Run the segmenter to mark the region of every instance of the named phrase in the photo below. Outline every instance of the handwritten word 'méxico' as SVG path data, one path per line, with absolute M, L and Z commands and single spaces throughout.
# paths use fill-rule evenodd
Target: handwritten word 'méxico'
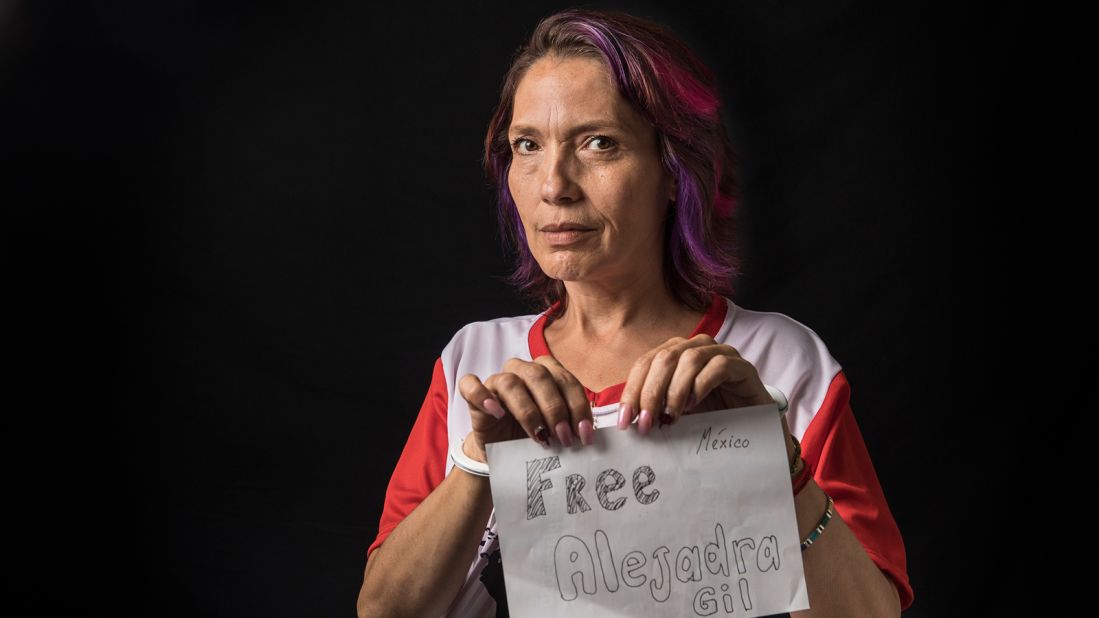
M 542 492 L 553 487 L 553 482 L 542 476 L 561 467 L 559 456 L 553 456 L 526 462 L 527 472 L 527 520 L 546 515 L 546 511 Z M 627 500 L 622 496 L 614 498 L 610 495 L 626 486 L 626 477 L 616 469 L 610 468 L 601 472 L 595 479 L 595 496 L 598 502 L 605 510 L 614 511 L 623 507 Z M 660 492 L 656 488 L 648 489 L 656 480 L 655 472 L 646 464 L 635 469 L 632 475 L 633 494 L 638 502 L 643 505 L 651 504 L 659 498 Z M 565 497 L 567 514 L 590 511 L 591 507 L 581 492 L 588 482 L 581 474 L 571 474 L 565 477 Z
M 707 427 L 702 433 L 698 447 L 696 449 L 696 455 L 704 451 L 731 449 L 748 448 L 750 443 L 749 438 L 736 437 L 731 434 L 727 436 L 722 435 L 728 428 L 721 428 L 716 434 L 712 435 L 712 427 Z

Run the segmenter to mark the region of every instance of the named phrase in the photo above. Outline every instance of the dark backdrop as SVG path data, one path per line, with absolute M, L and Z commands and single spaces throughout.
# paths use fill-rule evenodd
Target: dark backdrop
M 427 387 L 435 358 L 454 332 L 469 321 L 534 312 L 499 280 L 509 269 L 494 227 L 492 195 L 479 166 L 484 133 L 509 57 L 541 17 L 564 5 L 544 2 L 377 6 L 364 2 L 8 2 L 0 2 L 0 125 L 12 314 L 8 464 L 20 599 L 41 608 L 67 604 L 123 616 L 351 616 L 388 478 Z M 747 308 L 787 313 L 819 333 L 850 376 L 855 413 L 904 540 L 916 602 L 907 615 L 937 616 L 1022 608 L 1029 562 L 1002 530 L 1027 500 L 1010 490 L 1028 467 L 1026 455 L 998 456 L 1022 431 L 1016 394 L 1035 390 L 1027 360 L 1054 353 L 1052 347 L 1032 348 L 1036 274 L 1059 257 L 1037 250 L 1035 230 L 1069 201 L 1065 182 L 1084 170 L 1070 155 L 1085 33 L 1080 20 L 1048 2 L 1037 8 L 853 2 L 631 4 L 628 9 L 669 25 L 693 46 L 720 78 L 733 138 L 744 158 L 744 269 L 734 299 Z M 1077 324 L 1068 312 L 1053 327 Z

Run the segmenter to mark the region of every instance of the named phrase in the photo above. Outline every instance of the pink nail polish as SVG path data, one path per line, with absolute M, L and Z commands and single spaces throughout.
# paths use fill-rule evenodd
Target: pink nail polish
M 581 443 L 584 445 L 591 445 L 594 441 L 594 430 L 591 420 L 585 419 L 579 422 L 578 427 Z
M 556 425 L 555 430 L 560 441 L 564 446 L 568 447 L 572 446 L 572 439 L 573 435 L 571 430 L 567 421 L 561 421 Z
M 632 409 L 628 403 L 622 403 L 619 408 L 618 429 L 626 429 L 632 421 Z
M 652 426 L 653 421 L 652 414 L 647 409 L 643 409 L 640 414 L 638 421 L 638 430 L 641 435 L 647 435 Z
M 497 418 L 502 418 L 505 414 L 505 412 L 498 402 L 491 398 L 487 398 L 482 405 L 490 414 Z

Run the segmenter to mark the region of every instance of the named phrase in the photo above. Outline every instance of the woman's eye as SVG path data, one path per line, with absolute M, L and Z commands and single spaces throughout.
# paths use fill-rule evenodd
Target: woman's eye
M 512 145 L 513 150 L 522 153 L 526 152 L 519 149 L 523 143 L 530 142 L 530 140 L 524 137 L 520 137 L 513 140 Z
M 607 151 L 613 148 L 617 142 L 606 136 L 597 135 L 592 137 L 587 144 L 596 144 L 595 150 L 600 151 Z M 514 152 L 521 154 L 528 154 L 530 150 L 536 146 L 530 139 L 523 137 L 519 137 L 512 141 L 511 145 Z M 524 144 L 528 145 L 526 150 L 523 149 Z
M 597 135 L 592 138 L 589 142 L 589 144 L 599 142 L 603 143 L 606 147 L 596 147 L 596 150 L 608 150 L 612 148 L 616 143 L 608 137 L 604 136 Z

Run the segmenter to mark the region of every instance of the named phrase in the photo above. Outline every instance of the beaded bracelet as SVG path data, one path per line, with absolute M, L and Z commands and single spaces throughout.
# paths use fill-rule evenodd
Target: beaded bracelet
M 826 494 L 827 503 L 825 512 L 821 520 L 818 524 L 805 540 L 801 544 L 801 551 L 804 551 L 819 538 L 825 528 L 833 516 L 833 499 Z

